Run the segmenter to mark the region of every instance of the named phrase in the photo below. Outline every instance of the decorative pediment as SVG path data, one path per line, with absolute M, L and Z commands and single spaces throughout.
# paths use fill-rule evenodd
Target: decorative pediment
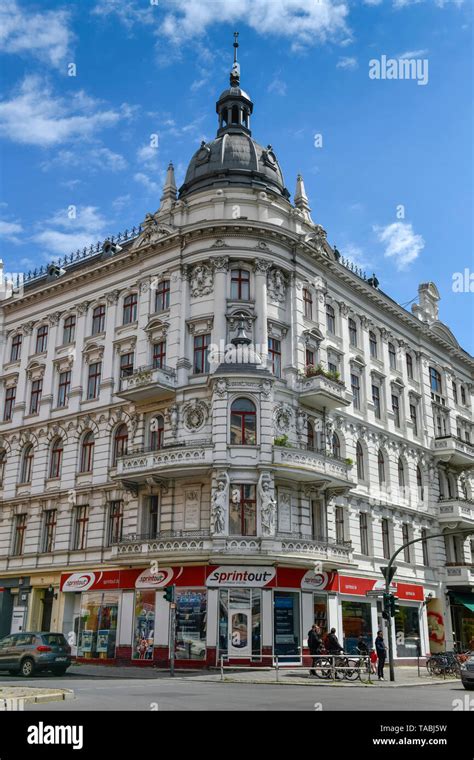
M 116 352 L 120 355 L 128 354 L 133 353 L 136 345 L 136 336 L 134 335 L 125 338 L 114 341 L 114 347 Z
M 132 250 L 135 250 L 156 243 L 174 232 L 174 228 L 172 226 L 157 222 L 151 214 L 147 214 L 143 226 L 142 232 L 134 243 Z
M 28 379 L 35 381 L 43 378 L 45 371 L 45 365 L 39 362 L 35 361 L 30 361 L 27 367 L 26 372 Z
M 83 353 L 85 360 L 87 364 L 93 364 L 102 360 L 104 352 L 104 347 L 101 345 L 93 341 L 86 343 L 83 349 Z
M 150 341 L 154 342 L 157 341 L 161 341 L 165 339 L 167 335 L 169 327 L 169 323 L 163 320 L 158 317 L 152 317 L 149 321 L 145 328 L 145 330 L 148 334 Z

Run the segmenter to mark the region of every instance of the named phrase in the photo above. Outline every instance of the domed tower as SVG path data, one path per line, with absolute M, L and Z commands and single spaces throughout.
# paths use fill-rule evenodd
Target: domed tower
M 285 186 L 282 172 L 271 144 L 264 148 L 252 138 L 250 122 L 254 107 L 251 98 L 240 86 L 240 65 L 237 59 L 238 41 L 236 32 L 234 46 L 234 62 L 230 74 L 230 87 L 222 92 L 216 104 L 216 111 L 218 115 L 218 129 L 216 139 L 208 143 L 203 142 L 192 158 L 187 171 L 184 183 L 179 191 L 179 199 L 184 198 L 197 191 L 214 187 L 244 186 L 273 192 L 287 199 L 291 196 Z

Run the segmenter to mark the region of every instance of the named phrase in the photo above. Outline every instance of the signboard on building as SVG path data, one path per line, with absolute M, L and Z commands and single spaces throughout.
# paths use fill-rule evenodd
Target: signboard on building
M 276 576 L 276 568 L 267 566 L 260 567 L 238 566 L 228 566 L 224 565 L 211 570 L 207 578 L 206 583 L 207 587 L 216 587 L 220 588 L 225 587 L 263 587 L 271 585 Z

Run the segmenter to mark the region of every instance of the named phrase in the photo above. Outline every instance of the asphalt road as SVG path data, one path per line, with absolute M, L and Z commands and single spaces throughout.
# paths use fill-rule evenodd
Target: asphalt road
M 443 685 L 385 689 L 276 685 L 206 682 L 188 677 L 149 679 L 91 678 L 69 675 L 59 678 L 46 674 L 27 679 L 0 675 L 0 686 L 7 685 L 68 688 L 74 690 L 75 700 L 28 705 L 24 708 L 29 711 L 96 711 L 119 710 L 150 711 L 230 711 L 235 710 L 258 711 L 282 710 L 301 711 L 338 711 L 342 710 L 357 711 L 453 711 L 453 700 L 466 700 L 466 695 L 473 696 L 471 692 L 466 692 L 458 682 Z

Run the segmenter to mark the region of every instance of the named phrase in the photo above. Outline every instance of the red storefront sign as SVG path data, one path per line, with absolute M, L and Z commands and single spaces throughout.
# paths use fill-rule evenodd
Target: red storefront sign
M 98 571 L 87 571 L 61 575 L 61 583 L 60 587 L 63 592 L 77 592 L 89 590 L 98 590 L 146 588 L 163 588 L 171 584 L 183 587 L 205 586 L 206 566 L 190 566 L 186 567 L 160 568 L 154 572 L 149 568 L 138 568 L 122 570 Z
M 385 587 L 385 583 L 384 579 L 378 580 L 345 576 L 340 575 L 339 578 L 339 593 L 344 594 L 362 596 L 366 596 L 368 591 L 380 590 L 380 594 L 383 594 Z M 395 594 L 400 599 L 416 601 L 424 601 L 424 591 L 423 586 L 412 584 L 394 582 L 393 585 L 396 589 Z

